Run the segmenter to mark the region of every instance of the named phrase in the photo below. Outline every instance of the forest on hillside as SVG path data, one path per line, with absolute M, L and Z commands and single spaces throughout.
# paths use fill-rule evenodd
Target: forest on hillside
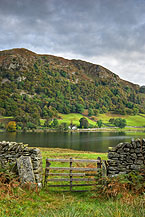
M 0 52 L 0 114 L 3 116 L 13 116 L 15 120 L 24 123 L 30 121 L 36 124 L 39 122 L 40 118 L 48 119 L 49 118 L 57 117 L 59 113 L 67 114 L 72 113 L 82 113 L 86 108 L 91 115 L 96 115 L 99 113 L 105 113 L 109 111 L 120 114 L 124 114 L 135 115 L 139 113 L 145 113 L 145 107 L 144 103 L 145 95 L 145 88 L 122 80 L 116 75 L 103 67 L 82 61 L 72 60 L 66 60 L 62 58 L 46 55 L 38 55 L 30 51 L 23 49 L 15 49 L 17 50 L 4 51 Z

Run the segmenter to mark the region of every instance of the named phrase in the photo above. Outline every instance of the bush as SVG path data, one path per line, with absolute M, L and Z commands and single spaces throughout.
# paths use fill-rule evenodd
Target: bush
M 7 131 L 10 132 L 16 132 L 16 122 L 14 121 L 10 121 L 7 126 Z
M 27 122 L 27 128 L 30 129 L 36 129 L 37 128 L 35 124 L 31 122 Z
M 101 192 L 109 198 L 115 198 L 119 196 L 120 197 L 125 197 L 131 195 L 135 195 L 137 196 L 143 193 L 144 193 L 145 182 L 145 171 L 140 172 L 142 173 L 136 172 L 132 172 L 128 174 L 122 175 L 120 175 L 116 177 L 107 178 L 106 183 L 107 181 L 107 183 L 106 187 L 102 187 L 103 192 Z
M 89 125 L 88 120 L 86 118 L 82 118 L 79 120 L 80 124 L 80 128 L 84 128 L 87 129 Z
M 126 126 L 126 120 L 121 118 L 117 118 L 116 120 L 115 118 L 114 124 L 116 127 L 123 128 Z
M 97 123 L 98 127 L 101 128 L 103 124 L 102 120 L 98 120 Z
M 114 118 L 110 118 L 112 119 L 109 119 L 109 123 L 114 124 L 115 119 Z
M 65 122 L 61 123 L 58 127 L 59 132 L 60 131 L 64 131 L 68 130 L 68 124 Z
M 0 123 L 0 129 L 5 129 L 5 124 L 4 123 Z

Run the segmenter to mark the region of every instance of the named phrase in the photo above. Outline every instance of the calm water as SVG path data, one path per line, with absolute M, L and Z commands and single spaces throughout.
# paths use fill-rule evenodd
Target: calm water
M 66 148 L 70 149 L 86 151 L 103 152 L 107 152 L 109 146 L 115 146 L 120 142 L 128 142 L 133 138 L 145 138 L 145 133 L 139 133 L 141 132 L 133 133 L 127 133 L 101 132 L 81 132 L 63 133 L 58 132 L 40 133 L 2 133 L 1 131 L 0 136 L 0 141 L 11 141 L 22 142 L 26 144 L 29 144 L 29 146 L 37 147 Z

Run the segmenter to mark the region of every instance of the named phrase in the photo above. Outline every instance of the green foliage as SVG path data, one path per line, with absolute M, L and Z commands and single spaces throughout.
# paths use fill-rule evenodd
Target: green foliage
M 58 127 L 58 121 L 55 117 L 51 125 L 51 127 L 56 128 Z
M 90 116 L 94 115 L 94 112 L 92 108 L 89 108 L 88 111 L 88 116 Z
M 76 112 L 79 113 L 83 113 L 84 109 L 84 106 L 81 104 L 76 104 Z
M 109 119 L 109 123 L 114 124 L 115 119 L 114 118 L 110 118 L 112 119 Z
M 103 124 L 102 120 L 98 120 L 97 123 L 98 127 L 101 128 Z
M 16 132 L 16 122 L 14 121 L 10 121 L 7 125 L 7 131 L 10 132 Z
M 67 73 L 65 71 L 61 70 L 60 73 L 63 77 L 67 77 Z
M 81 114 L 75 113 L 71 113 L 69 114 L 60 114 L 60 118 L 62 119 L 58 119 L 59 124 L 63 123 L 61 122 L 66 122 L 69 126 L 71 122 L 74 122 L 72 123 L 78 127 L 80 126 L 80 124 L 79 120 L 83 117 L 85 117 Z M 88 120 L 89 124 L 90 126 L 90 124 L 94 126 L 95 126 L 95 122 L 87 118 L 86 119 Z
M 22 65 L 21 70 L 17 69 L 10 70 L 6 63 L 13 62 L 12 54 L 8 50 L 5 54 L 1 53 L 3 69 L 1 65 L 0 67 L 1 75 L 1 79 L 9 79 L 10 82 L 0 82 L 0 113 L 4 116 L 12 116 L 18 119 L 19 122 L 23 122 L 24 124 L 29 121 L 37 125 L 40 118 L 46 119 L 47 118 L 57 118 L 58 112 L 65 114 L 76 113 L 83 113 L 84 109 L 88 109 L 89 116 L 95 115 L 99 113 L 103 114 L 109 111 L 113 111 L 120 114 L 136 115 L 140 112 L 145 113 L 144 98 L 144 87 L 140 88 L 131 84 L 126 85 L 123 81 L 118 80 L 116 75 L 105 69 L 100 66 L 96 66 L 82 61 L 75 61 L 73 60 L 68 62 L 58 57 L 42 56 L 37 55 L 32 59 L 33 54 L 28 52 L 26 56 L 24 49 L 19 54 L 14 50 L 15 56 L 16 56 L 14 62 L 19 65 Z M 102 68 L 108 74 L 108 78 L 102 78 Z M 25 57 L 25 61 L 19 61 L 24 59 Z
M 108 197 L 115 198 L 120 197 L 124 197 L 128 194 L 134 194 L 138 195 L 144 193 L 145 181 L 144 183 L 145 175 L 145 171 L 143 168 L 142 171 L 139 172 L 133 171 L 127 174 L 117 176 L 117 177 L 106 178 L 107 185 L 104 189 L 102 193 L 106 195 Z
M 68 129 L 68 124 L 66 122 L 62 122 L 58 127 L 58 130 L 64 132 L 62 131 L 67 131 Z
M 18 130 L 22 130 L 24 126 L 25 125 L 21 122 L 17 122 L 16 125 L 16 129 Z
M 145 86 L 141 86 L 139 91 L 142 93 L 145 93 Z
M 5 129 L 5 124 L 4 123 L 0 123 L 0 129 Z
M 27 122 L 27 126 L 26 124 L 27 128 L 28 129 L 36 129 L 37 127 L 34 123 L 30 122 Z
M 4 217 L 11 216 L 26 216 L 30 217 L 39 216 L 48 217 L 46 216 L 55 217 L 73 217 L 71 216 L 87 217 L 143 217 L 145 209 L 144 206 L 144 180 L 141 174 L 135 174 L 127 175 L 119 177 L 114 177 L 107 180 L 108 185 L 105 186 L 101 184 L 96 186 L 98 187 L 95 191 L 85 192 L 79 192 L 75 193 L 69 192 L 65 193 L 65 192 L 59 193 L 50 188 L 46 188 L 38 189 L 37 186 L 32 188 L 31 184 L 27 184 L 23 186 L 19 183 L 17 179 L 8 172 L 0 169 L 0 216 Z M 107 159 L 107 154 L 101 153 L 86 152 L 62 149 L 46 148 L 41 148 L 42 152 L 43 162 L 45 162 L 47 158 L 67 158 L 67 159 L 71 157 L 75 158 L 92 159 L 96 159 L 99 155 L 103 159 Z
M 88 120 L 86 118 L 82 118 L 79 120 L 80 124 L 80 128 L 84 128 L 87 129 L 89 125 Z
M 44 123 L 44 127 L 49 127 L 51 122 L 51 119 L 47 118 Z
M 126 126 L 126 120 L 121 118 L 117 118 L 114 120 L 114 124 L 116 127 L 123 128 Z

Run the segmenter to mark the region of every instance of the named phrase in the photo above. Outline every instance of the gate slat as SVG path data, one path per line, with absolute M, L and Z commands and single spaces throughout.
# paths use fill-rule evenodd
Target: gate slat
M 71 176 L 77 176 L 75 177 L 80 176 L 96 176 L 96 174 L 94 173 L 72 173 Z M 49 173 L 50 176 L 70 176 L 70 173 Z
M 84 159 L 72 159 L 71 162 L 81 162 L 84 163 L 82 162 L 86 163 L 84 162 L 88 163 L 86 162 L 92 163 L 96 163 L 100 162 L 100 160 L 96 160 Z M 51 162 L 49 161 L 56 162 L 70 162 L 70 159 L 55 159 L 47 158 L 46 161 Z
M 96 184 L 94 183 L 90 184 L 74 184 L 71 186 L 75 187 L 88 186 L 96 186 Z M 47 187 L 70 187 L 70 185 L 47 185 Z
M 97 171 L 100 169 L 96 168 L 87 168 L 89 167 L 85 168 L 82 168 L 72 167 L 71 170 L 78 171 Z M 46 166 L 46 171 L 49 170 L 70 170 L 70 167 L 51 167 L 47 168 Z
M 71 180 L 74 181 L 96 181 L 96 179 L 94 178 L 72 178 Z M 70 181 L 70 179 L 71 178 L 63 178 L 61 179 L 57 178 L 59 179 L 55 178 L 53 179 L 48 179 L 49 183 L 51 181 L 57 182 L 64 181 Z

